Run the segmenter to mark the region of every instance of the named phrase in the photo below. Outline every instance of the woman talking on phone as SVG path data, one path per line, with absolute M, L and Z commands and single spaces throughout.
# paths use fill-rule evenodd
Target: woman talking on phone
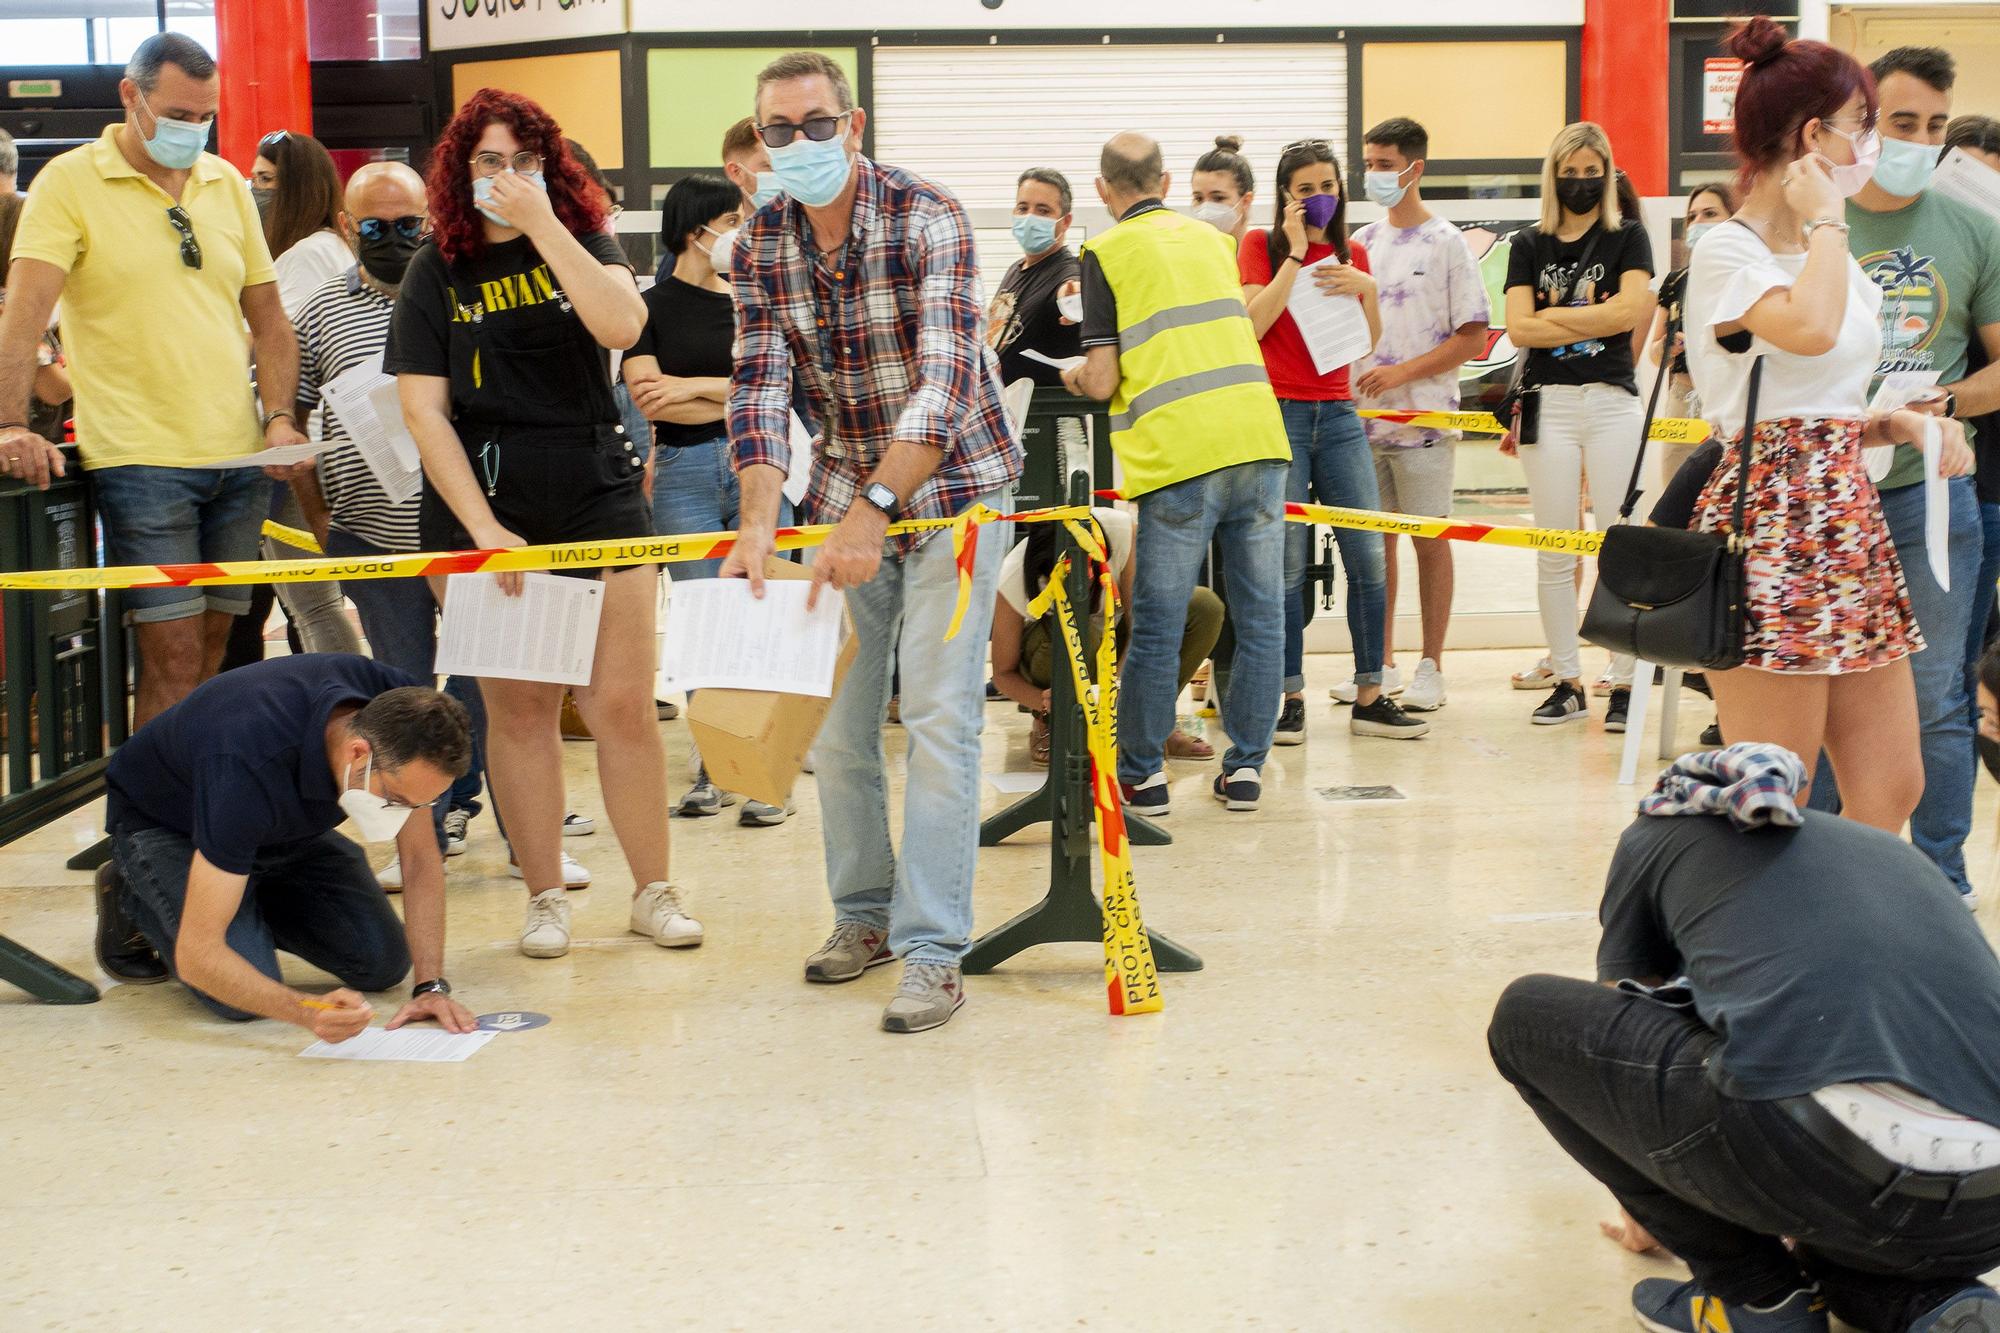
M 1515 432 L 1502 451 L 1519 453 L 1527 478 L 1536 525 L 1564 530 L 1576 526 L 1586 472 L 1596 521 L 1609 524 L 1619 508 L 1639 446 L 1644 416 L 1634 372 L 1633 335 L 1653 310 L 1651 244 L 1639 220 L 1624 216 L 1613 181 L 1615 169 L 1610 142 L 1601 127 L 1585 121 L 1563 128 L 1553 142 L 1542 172 L 1542 216 L 1538 224 L 1513 234 L 1506 283 L 1506 331 L 1516 346 L 1526 351 Z M 1531 718 L 1536 725 L 1559 725 L 1589 717 L 1581 667 L 1575 555 L 1542 551 L 1538 556 L 1538 605 L 1550 654 L 1541 665 L 1514 680 L 1517 688 L 1553 687 Z M 1633 667 L 1632 658 L 1613 656 L 1606 731 L 1625 730 Z
M 1381 335 L 1375 288 L 1363 247 L 1350 244 L 1345 223 L 1345 195 L 1333 148 L 1323 139 L 1298 140 L 1283 150 L 1277 168 L 1278 198 L 1272 228 L 1248 231 L 1239 250 L 1239 268 L 1249 315 L 1258 335 L 1293 450 L 1286 500 L 1373 510 L 1380 504 L 1372 451 L 1354 407 L 1347 366 L 1321 372 L 1287 306 L 1299 281 L 1314 283 L 1322 299 L 1339 296 L 1357 299 L 1367 320 L 1371 346 Z M 1356 695 L 1350 729 L 1354 734 L 1403 739 L 1423 736 L 1430 724 L 1405 714 L 1382 688 L 1386 599 L 1384 548 L 1380 534 L 1339 528 L 1335 537 L 1347 581 L 1347 621 L 1352 641 Z M 1313 539 L 1309 525 L 1293 524 L 1287 534 L 1285 568 L 1285 697 L 1274 737 L 1275 744 L 1299 744 L 1306 738 L 1303 687 L 1303 587 Z M 1304 268 L 1326 261 L 1309 279 Z
M 611 389 L 607 348 L 628 348 L 639 339 L 648 316 L 621 248 L 602 228 L 605 212 L 550 116 L 526 97 L 485 88 L 466 102 L 440 136 L 427 177 L 433 240 L 414 256 L 401 287 L 384 362 L 398 378 L 405 419 L 419 446 L 425 474 L 419 528 L 424 550 L 486 549 L 652 536 L 652 521 L 642 488 L 643 442 L 626 439 Z M 700 944 L 703 928 L 688 916 L 669 877 L 665 762 L 654 699 L 657 568 L 606 569 L 591 683 L 573 694 L 597 741 L 603 801 L 634 877 L 630 928 L 669 948 Z M 570 947 L 570 914 L 560 862 L 564 798 L 560 733 L 561 683 L 490 678 L 481 680 L 489 721 L 488 773 L 530 895 L 520 949 L 530 957 L 561 957 Z M 501 591 L 518 596 L 522 575 L 502 574 Z

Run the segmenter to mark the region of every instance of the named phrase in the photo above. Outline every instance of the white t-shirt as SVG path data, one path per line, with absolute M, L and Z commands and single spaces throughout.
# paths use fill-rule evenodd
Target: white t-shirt
M 1871 381 L 1882 350 L 1878 317 L 1883 293 L 1850 256 L 1846 260 L 1849 293 L 1839 337 L 1833 349 L 1823 356 L 1803 356 L 1783 351 L 1756 337 L 1748 353 L 1727 352 L 1716 339 L 1715 326 L 1736 322 L 1769 291 L 1791 288 L 1806 264 L 1806 254 L 1774 255 L 1759 235 L 1742 223 L 1727 223 L 1703 236 L 1691 260 L 1685 299 L 1685 340 L 1690 370 L 1704 414 L 1726 438 L 1742 430 L 1751 367 L 1758 354 L 1765 358 L 1757 408 L 1758 418 L 1857 419 L 1866 417 Z
M 1093 507 L 1092 512 L 1105 533 L 1108 561 L 1114 578 L 1121 578 L 1131 557 L 1135 528 L 1134 517 L 1127 512 L 1105 507 Z M 1025 617 L 1031 598 L 1026 586 L 1025 560 L 1027 545 L 1025 540 L 1013 546 L 1004 559 L 999 576 L 999 594 L 1013 610 Z
M 295 319 L 309 296 L 327 281 L 345 274 L 356 265 L 355 256 L 337 233 L 329 229 L 323 229 L 299 241 L 276 260 L 274 265 L 280 301 L 288 319 Z
M 1382 334 L 1373 352 L 1356 365 L 1355 371 L 1408 362 L 1435 349 L 1466 324 L 1491 321 L 1492 309 L 1487 289 L 1462 232 L 1451 223 L 1435 216 L 1414 228 L 1400 230 L 1383 218 L 1360 229 L 1353 239 L 1365 249 L 1379 292 Z M 1456 368 L 1411 382 L 1386 394 L 1359 397 L 1365 407 L 1456 411 L 1460 405 L 1460 370 Z M 1417 447 L 1444 438 L 1447 432 L 1372 421 L 1365 422 L 1370 441 L 1382 446 Z

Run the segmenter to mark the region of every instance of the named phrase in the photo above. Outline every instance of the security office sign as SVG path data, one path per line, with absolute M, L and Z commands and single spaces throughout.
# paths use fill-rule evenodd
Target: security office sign
M 1713 136 L 1731 136 L 1734 131 L 1734 106 L 1745 62 L 1731 57 L 1711 57 L 1704 60 L 1702 115 L 1703 134 Z
M 429 48 L 436 50 L 457 49 L 525 42 L 623 34 L 627 29 L 627 0 L 427 0 Z

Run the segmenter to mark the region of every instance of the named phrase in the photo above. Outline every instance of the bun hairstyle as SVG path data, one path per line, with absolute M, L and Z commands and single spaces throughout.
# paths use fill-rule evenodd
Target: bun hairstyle
M 1254 175 L 1248 160 L 1242 155 L 1243 139 L 1240 135 L 1218 135 L 1214 141 L 1215 147 L 1198 159 L 1194 165 L 1194 172 L 1225 172 L 1233 176 L 1239 195 L 1251 194 L 1254 188 Z
M 1735 98 L 1734 143 L 1746 177 L 1795 159 L 1803 152 L 1799 135 L 1808 120 L 1832 118 L 1858 92 L 1865 97 L 1867 123 L 1873 125 L 1878 107 L 1874 78 L 1853 56 L 1818 41 L 1790 40 L 1784 27 L 1762 15 L 1742 22 L 1725 39 L 1724 48 L 1747 64 Z

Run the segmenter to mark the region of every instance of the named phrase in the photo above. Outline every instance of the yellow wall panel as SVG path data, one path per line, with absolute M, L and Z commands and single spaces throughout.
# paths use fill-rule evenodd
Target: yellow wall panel
M 493 87 L 531 97 L 554 117 L 566 136 L 582 144 L 606 171 L 623 167 L 620 54 L 614 50 L 460 63 L 453 67 L 454 109 L 482 87 Z
M 1566 123 L 1568 65 L 1565 44 L 1559 41 L 1513 42 L 1409 42 L 1364 44 L 1362 62 L 1362 118 L 1357 133 L 1392 116 L 1414 117 L 1429 131 L 1432 156 L 1441 159 L 1543 158 L 1556 132 Z
M 1901 45 L 1940 46 L 1954 53 L 1959 75 L 1952 95 L 1954 113 L 2000 114 L 2000 4 L 1907 6 L 1835 5 L 1829 20 L 1830 41 L 1867 62 Z

